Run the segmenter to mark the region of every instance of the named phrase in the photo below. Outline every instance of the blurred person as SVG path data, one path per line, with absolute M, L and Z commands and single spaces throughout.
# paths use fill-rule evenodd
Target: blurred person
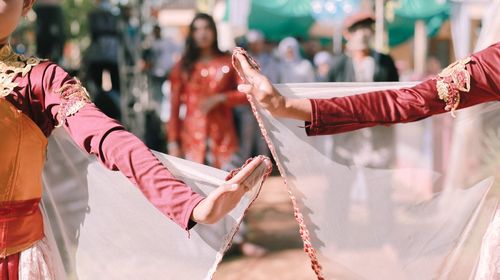
M 264 34 L 258 30 L 251 30 L 246 34 L 245 38 L 248 45 L 248 51 L 252 56 L 259 64 L 261 68 L 262 73 L 264 73 L 273 83 L 277 83 L 279 79 L 278 72 L 278 60 L 274 57 L 272 53 L 267 50 L 266 41 Z
M 308 60 L 312 63 L 314 63 L 314 56 L 322 50 L 322 46 L 320 40 L 316 38 L 310 38 L 305 40 L 301 40 L 299 37 L 299 41 L 302 43 L 300 44 L 302 51 L 303 57 Z
M 371 48 L 374 34 L 374 26 L 375 20 L 371 13 L 356 13 L 345 19 L 343 26 L 343 35 L 347 41 L 345 51 L 340 57 L 337 57 L 331 68 L 329 82 L 381 82 L 399 81 L 399 76 L 393 60 L 389 55 L 383 54 L 376 51 Z
M 171 155 L 184 157 L 189 160 L 228 170 L 242 161 L 235 160 L 239 146 L 234 122 L 233 106 L 248 104 L 246 95 L 239 93 L 236 89 L 239 79 L 237 74 L 232 66 L 231 55 L 220 51 L 217 41 L 217 31 L 215 23 L 212 17 L 206 14 L 200 13 L 195 16 L 190 25 L 184 52 L 180 60 L 173 69 L 170 76 L 171 86 L 171 115 L 168 123 L 167 134 L 169 140 L 168 150 Z M 261 247 L 245 240 L 245 224 L 242 223 L 238 234 L 235 235 L 233 244 L 245 255 L 258 257 L 263 255 L 268 251 Z M 179 113 L 181 104 L 185 104 L 186 114 L 182 121 Z
M 314 74 L 314 70 L 312 64 L 308 60 L 303 58 L 300 54 L 299 45 L 298 41 L 292 37 L 287 37 L 280 42 L 278 46 L 278 51 L 280 60 L 279 69 L 279 83 L 301 83 L 314 82 L 315 79 Z
M 46 237 L 40 205 L 42 190 L 42 173 L 47 151 L 47 139 L 57 127 L 62 126 L 75 143 L 84 151 L 93 155 L 110 170 L 118 170 L 129 179 L 160 212 L 187 231 L 197 223 L 214 223 L 231 211 L 248 189 L 243 182 L 264 159 L 255 159 L 232 179 L 213 191 L 205 198 L 177 179 L 167 169 L 138 138 L 127 132 L 121 124 L 107 117 L 91 103 L 86 90 L 78 81 L 53 62 L 32 57 L 25 57 L 14 52 L 9 43 L 10 37 L 21 19 L 32 7 L 34 0 L 0 1 L 0 129 L 2 133 L 0 151 L 2 158 L 0 173 L 0 207 L 0 275 L 4 279 L 54 279 L 56 271 L 51 261 L 57 258 L 57 248 L 50 248 Z M 62 155 L 48 154 L 56 157 Z
M 375 19 L 371 13 L 361 12 L 347 17 L 343 23 L 343 34 L 346 40 L 345 53 L 336 58 L 331 67 L 328 81 L 333 82 L 385 82 L 398 81 L 399 76 L 393 60 L 390 56 L 374 51 L 371 46 L 373 41 Z M 394 127 L 384 127 L 380 126 L 369 130 L 362 130 L 349 134 L 338 135 L 335 139 L 333 151 L 333 156 L 335 160 L 343 164 L 365 166 L 373 168 L 387 168 L 395 164 L 395 151 L 394 147 L 395 131 Z M 341 208 L 347 208 L 350 201 L 370 205 L 371 222 L 375 224 L 379 223 L 392 224 L 392 218 L 383 218 L 390 216 L 383 213 L 392 213 L 392 207 L 390 199 L 391 186 L 378 190 L 377 194 L 369 193 L 366 180 L 359 180 L 352 184 L 351 193 L 345 193 L 348 197 L 340 198 L 339 203 L 345 204 Z M 373 209 L 371 201 L 376 196 L 387 200 L 385 209 Z M 379 232 L 380 236 L 385 236 L 385 232 Z M 343 220 L 346 217 L 338 217 Z M 359 174 L 362 179 L 363 174 Z
M 58 63 L 62 58 L 65 41 L 64 20 L 63 11 L 60 4 L 45 0 L 46 1 L 40 1 L 34 6 L 34 10 L 37 16 L 36 19 L 35 31 L 36 35 L 37 56 L 49 59 Z
M 221 51 L 218 46 L 216 24 L 210 15 L 200 13 L 195 16 L 190 25 L 184 52 L 180 60 L 174 67 L 169 78 L 171 82 L 171 115 L 167 126 L 168 136 L 168 152 L 172 155 L 201 163 L 205 163 L 218 168 L 228 169 L 231 165 L 231 160 L 238 149 L 238 140 L 235 129 L 232 110 L 234 106 L 247 103 L 246 96 L 237 91 L 238 76 L 232 67 L 230 55 Z M 185 117 L 182 121 L 179 112 L 181 105 L 185 105 L 186 109 Z
M 122 31 L 121 38 L 123 41 L 122 48 L 123 46 L 123 53 L 124 63 L 129 66 L 133 66 L 139 61 L 140 55 L 139 51 L 141 42 L 141 36 L 140 31 L 139 20 L 134 16 L 132 7 L 131 5 L 121 6 L 121 11 L 120 13 L 121 17 L 120 28 Z
M 92 82 L 94 87 L 101 92 L 102 89 L 102 80 L 103 72 L 107 71 L 111 74 L 112 90 L 119 94 L 120 90 L 120 81 L 118 61 L 120 42 L 120 25 L 119 10 L 113 7 L 108 0 L 96 0 L 96 6 L 88 15 L 89 30 L 91 41 L 85 57 L 88 71 L 88 82 Z
M 346 18 L 343 24 L 344 30 L 344 35 L 347 40 L 345 53 L 336 58 L 330 69 L 328 82 L 383 82 L 398 81 L 399 77 L 394 62 L 390 56 L 374 51 L 371 46 L 374 33 L 373 29 L 374 21 L 372 14 L 363 12 L 354 14 Z M 373 130 L 356 133 L 338 137 L 335 142 L 334 155 L 338 161 L 348 164 L 352 164 L 355 157 L 359 156 L 351 149 L 345 147 L 356 147 L 355 150 L 365 145 L 365 153 L 369 153 L 378 154 L 386 159 L 381 161 L 377 160 L 369 160 L 365 164 L 369 166 L 381 168 L 390 165 L 394 156 L 387 154 L 393 142 L 394 136 L 394 132 L 393 128 L 385 127 L 379 127 Z M 384 139 L 384 141 L 375 143 L 372 139 Z M 357 145 L 352 145 L 352 143 L 357 143 Z
M 120 91 L 121 85 L 119 65 L 119 56 L 121 45 L 120 14 L 120 10 L 112 5 L 109 0 L 95 0 L 95 6 L 88 14 L 88 20 L 91 42 L 84 55 L 82 76 L 84 76 L 84 83 L 94 95 L 92 97 L 95 105 L 108 116 L 117 120 L 121 120 L 121 96 Z M 103 79 L 103 74 L 109 74 L 109 79 Z M 107 83 L 109 80 L 111 84 Z
M 316 68 L 316 82 L 328 82 L 328 76 L 332 62 L 333 57 L 329 52 L 325 51 L 319 51 L 314 57 L 313 61 Z
M 158 114 L 160 115 L 160 108 L 158 107 L 162 102 L 164 95 L 162 89 L 163 84 L 167 79 L 175 63 L 179 60 L 181 49 L 175 42 L 169 38 L 162 36 L 162 30 L 160 26 L 156 25 L 153 28 L 153 39 L 149 48 L 145 50 L 144 55 L 146 64 L 145 69 L 148 73 L 149 82 L 153 100 L 156 104 Z

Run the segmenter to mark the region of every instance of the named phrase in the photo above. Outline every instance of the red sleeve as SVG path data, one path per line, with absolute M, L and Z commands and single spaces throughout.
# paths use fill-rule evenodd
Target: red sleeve
M 243 104 L 247 104 L 248 102 L 247 95 L 236 90 L 234 90 L 232 91 L 225 92 L 225 93 L 227 97 L 226 101 L 226 105 L 232 107 Z
M 77 100 L 85 100 L 83 89 L 76 80 L 72 78 L 63 70 L 55 65 L 51 65 L 46 71 L 43 81 L 47 109 L 51 110 L 53 117 L 59 122 L 63 122 L 65 128 L 76 143 L 89 154 L 94 154 L 108 168 L 112 170 L 119 170 L 137 186 L 154 206 L 184 229 L 191 227 L 195 224 L 190 222 L 190 217 L 194 208 L 203 198 L 182 182 L 174 177 L 139 139 L 125 130 L 123 126 L 116 121 L 107 117 L 91 103 L 87 101 L 82 106 L 78 106 Z M 63 96 L 68 96 L 67 91 L 71 91 L 69 102 Z M 67 117 L 63 118 L 59 114 L 67 112 Z M 61 110 L 61 106 L 67 106 L 67 109 Z
M 179 142 L 180 138 L 180 133 L 181 121 L 179 117 L 179 113 L 181 104 L 182 86 L 182 71 L 178 63 L 173 69 L 171 73 L 169 78 L 171 83 L 171 104 L 170 120 L 168 121 L 167 128 L 168 142 Z
M 405 88 L 397 90 L 389 90 L 373 92 L 357 95 L 328 99 L 311 99 L 312 111 L 311 122 L 306 124 L 306 131 L 309 136 L 340 133 L 373 126 L 416 121 L 437 114 L 447 112 L 445 102 L 440 99 L 436 85 L 438 77 L 425 81 L 411 88 Z M 457 109 L 463 108 L 486 102 L 500 100 L 500 78 L 498 65 L 500 65 L 500 43 L 496 43 L 486 49 L 471 56 L 471 60 L 466 65 L 466 69 L 470 76 L 470 90 L 466 92 L 460 91 L 460 102 Z

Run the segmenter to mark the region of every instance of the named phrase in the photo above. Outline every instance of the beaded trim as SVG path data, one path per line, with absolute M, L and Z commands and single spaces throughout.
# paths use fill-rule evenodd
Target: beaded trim
M 81 83 L 77 78 L 73 78 L 74 83 L 68 83 L 64 84 L 61 88 L 54 92 L 61 95 L 61 102 L 59 107 L 57 119 L 58 119 L 58 123 L 57 127 L 63 126 L 61 125 L 65 123 L 67 117 L 69 117 L 75 114 L 82 108 L 87 104 L 91 102 L 88 92 L 85 87 L 83 87 Z
M 0 97 L 4 97 L 12 93 L 12 91 L 19 85 L 14 80 L 19 74 L 24 77 L 29 73 L 34 66 L 38 65 L 41 61 L 40 59 L 33 57 L 26 58 L 25 56 L 14 53 L 10 45 L 4 45 L 0 50 Z
M 452 116 L 455 117 L 454 113 L 460 102 L 460 92 L 470 92 L 470 73 L 466 70 L 465 65 L 471 61 L 470 57 L 467 58 L 457 61 L 450 65 L 441 72 L 437 77 L 436 85 L 438 93 L 439 99 L 443 100 L 446 104 L 445 109 L 447 111 L 451 111 Z
M 309 257 L 310 258 L 311 266 L 316 275 L 318 280 L 325 280 L 323 274 L 322 267 L 318 259 L 316 250 L 313 246 L 311 240 L 310 233 L 305 222 L 302 212 L 299 208 L 297 200 L 291 188 L 288 184 L 286 171 L 278 159 L 276 148 L 270 138 L 264 124 L 263 120 L 258 111 L 252 95 L 247 95 L 247 97 L 262 134 L 268 146 L 273 157 L 275 158 L 277 167 L 286 187 L 294 209 L 294 216 L 299 225 L 299 233 L 303 242 L 303 248 Z M 251 67 L 257 71 L 260 71 L 260 67 L 256 61 L 243 49 L 238 47 L 233 50 L 232 61 L 233 66 L 236 70 L 241 79 L 245 80 L 251 84 L 252 77 L 246 77 L 236 56 L 239 54 L 243 55 L 247 60 Z
M 0 48 L 0 97 L 4 97 L 12 93 L 19 84 L 13 81 L 18 75 L 25 76 L 31 71 L 33 67 L 39 64 L 42 60 L 35 57 L 31 57 L 27 58 L 22 55 L 16 54 L 8 44 Z M 58 123 L 57 128 L 65 122 L 66 118 L 75 114 L 86 104 L 91 102 L 87 91 L 78 79 L 74 78 L 73 82 L 69 82 L 65 84 L 59 89 L 53 92 L 60 95 L 61 101 L 59 108 L 57 119 Z

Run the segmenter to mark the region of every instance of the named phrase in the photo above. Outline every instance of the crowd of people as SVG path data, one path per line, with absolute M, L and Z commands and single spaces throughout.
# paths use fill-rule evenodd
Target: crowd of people
M 123 110 L 134 111 L 137 100 L 122 93 L 136 86 L 136 80 L 130 73 L 137 70 L 148 79 L 146 85 L 140 88 L 141 94 L 149 97 L 148 108 L 142 107 L 142 113 L 147 117 L 141 137 L 150 148 L 226 170 L 239 166 L 249 157 L 260 154 L 268 154 L 267 147 L 262 139 L 245 95 L 236 91 L 239 79 L 231 65 L 230 54 L 219 48 L 216 23 L 209 14 L 197 14 L 189 26 L 184 44 L 166 35 L 165 28 L 158 25 L 153 26 L 149 35 L 143 35 L 133 20 L 131 10 L 125 6 L 121 11 L 106 1 L 97 1 L 97 6 L 88 14 L 90 45 L 83 53 L 80 70 L 64 68 L 72 74 L 77 74 L 92 94 L 92 99 L 105 114 L 128 125 Z M 334 55 L 330 46 L 320 44 L 319 40 L 289 37 L 276 41 L 268 40 L 261 30 L 250 30 L 243 36 L 236 38 L 236 45 L 244 48 L 256 59 L 265 75 L 274 83 L 353 82 L 399 81 L 400 76 L 391 56 L 375 51 L 372 47 L 375 19 L 371 13 L 355 13 L 346 19 L 343 25 L 343 35 L 346 41 L 343 53 Z M 62 47 L 54 48 L 44 43 L 38 55 L 43 56 L 47 48 L 61 50 L 55 55 L 51 55 L 52 60 L 65 64 Z M 45 24 L 47 29 L 60 28 L 61 20 Z M 62 44 L 57 40 L 53 40 L 51 44 Z M 37 8 L 38 13 L 46 12 L 41 8 Z M 387 127 L 382 133 L 391 133 Z
M 212 17 L 205 14 L 198 14 L 191 22 L 184 49 L 176 44 L 172 40 L 161 36 L 161 28 L 156 25 L 150 49 L 146 49 L 144 59 L 155 101 L 164 105 L 159 108 L 167 116 L 165 130 L 168 140 L 167 147 L 170 154 L 225 169 L 231 169 L 253 155 L 267 153 L 267 148 L 262 140 L 255 121 L 245 96 L 235 90 L 239 79 L 231 66 L 230 55 L 218 47 L 216 26 Z M 264 74 L 274 83 L 345 82 L 399 81 L 399 76 L 393 59 L 388 55 L 377 52 L 371 46 L 374 33 L 374 19 L 371 14 L 361 13 L 352 16 L 345 21 L 344 35 L 347 41 L 344 54 L 335 56 L 328 50 L 328 46 L 319 45 L 311 52 L 304 53 L 302 46 L 305 42 L 293 37 L 287 37 L 278 42 L 269 42 L 262 31 L 252 30 L 236 41 L 238 45 L 245 48 L 259 64 Z M 160 86 L 166 82 L 171 87 L 167 88 Z
M 218 45 L 216 24 L 211 16 L 206 14 L 197 14 L 190 24 L 184 48 L 174 47 L 172 40 L 162 38 L 160 26 L 155 27 L 152 47 L 147 50 L 146 63 L 149 67 L 149 76 L 156 101 L 160 104 L 167 104 L 170 116 L 165 127 L 168 142 L 167 149 L 169 154 L 227 170 L 232 169 L 242 164 L 246 159 L 259 154 L 268 154 L 267 147 L 262 137 L 245 95 L 237 91 L 237 85 L 242 82 L 232 66 L 230 53 L 222 52 Z M 374 19 L 370 14 L 361 13 L 348 18 L 345 25 L 344 35 L 347 40 L 345 53 L 336 57 L 326 50 L 318 49 L 307 58 L 298 39 L 291 37 L 284 38 L 277 44 L 267 41 L 263 32 L 251 29 L 238 43 L 243 47 L 255 58 L 264 74 L 274 83 L 351 82 L 398 81 L 398 73 L 391 57 L 377 52 L 371 48 Z M 265 255 L 266 249 L 245 241 L 245 224 L 235 240 L 243 254 L 251 256 Z M 375 138 L 380 139 L 378 135 L 355 134 L 346 136 L 338 144 L 339 148 L 353 142 L 373 142 Z M 376 132 L 384 135 L 386 140 L 383 145 L 375 143 L 373 147 L 382 150 L 387 145 L 392 145 L 393 128 L 382 127 Z M 160 94 L 164 80 L 170 83 L 169 95 Z M 350 162 L 356 155 L 335 155 Z M 383 167 L 391 163 L 388 156 L 386 162 L 377 164 Z M 166 98 L 166 103 L 159 100 L 160 95 Z

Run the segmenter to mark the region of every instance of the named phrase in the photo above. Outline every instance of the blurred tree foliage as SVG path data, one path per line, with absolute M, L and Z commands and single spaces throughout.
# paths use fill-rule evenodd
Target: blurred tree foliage
M 61 1 L 64 14 L 66 32 L 68 40 L 76 39 L 80 40 L 84 39 L 88 39 L 88 27 L 87 16 L 89 12 L 95 5 L 95 1 L 91 0 L 65 0 Z

